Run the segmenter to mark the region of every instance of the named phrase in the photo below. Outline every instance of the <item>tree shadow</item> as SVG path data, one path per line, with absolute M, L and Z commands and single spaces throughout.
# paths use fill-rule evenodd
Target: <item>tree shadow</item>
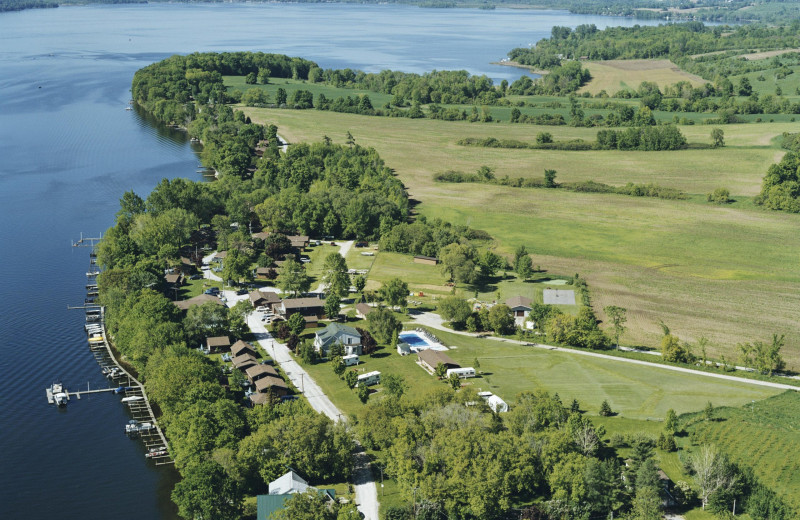
M 370 358 L 379 359 L 385 358 L 390 356 L 392 354 L 389 352 L 376 352 L 372 354 L 371 353 Z

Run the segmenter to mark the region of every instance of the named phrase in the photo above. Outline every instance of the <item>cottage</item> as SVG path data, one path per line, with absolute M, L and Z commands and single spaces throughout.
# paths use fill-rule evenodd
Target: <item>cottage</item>
M 253 308 L 262 307 L 266 307 L 271 310 L 273 309 L 274 305 L 280 303 L 281 300 L 277 294 L 273 292 L 255 290 L 249 293 L 249 299 Z
M 309 246 L 310 240 L 308 236 L 302 235 L 292 235 L 286 237 L 290 242 L 292 247 L 302 251 Z
M 255 271 L 255 277 L 261 279 L 273 279 L 277 277 L 277 271 L 272 267 L 258 267 Z
M 173 304 L 177 306 L 181 310 L 185 311 L 192 307 L 196 305 L 201 305 L 210 302 L 220 305 L 224 305 L 221 300 L 217 297 L 212 295 L 206 294 L 202 294 L 186 300 L 180 301 L 173 301 Z
M 298 298 L 284 299 L 279 303 L 273 305 L 274 309 L 283 317 L 287 319 L 293 314 L 300 313 L 305 317 L 313 317 L 318 318 L 323 314 L 324 308 L 324 300 L 317 297 L 311 298 Z
M 185 280 L 183 272 L 175 272 L 166 274 L 164 278 L 166 283 L 174 287 L 178 287 L 182 286 Z
M 208 337 L 206 340 L 206 347 L 209 352 L 229 351 L 231 346 L 231 341 L 229 336 L 220 336 L 218 337 Z
M 258 364 L 257 359 L 252 354 L 246 353 L 232 358 L 232 363 L 234 367 L 240 370 L 245 370 L 253 366 Z
M 429 265 L 438 265 L 438 259 L 434 257 L 424 256 L 418 255 L 413 258 L 414 263 L 417 263 Z
M 240 356 L 244 354 L 249 354 L 254 357 L 256 356 L 256 352 L 250 344 L 243 341 L 239 340 L 231 346 L 230 350 L 233 358 Z
M 333 322 L 321 331 L 316 333 L 314 343 L 315 350 L 323 356 L 327 357 L 332 346 L 336 344 L 341 344 L 344 348 L 344 355 L 362 355 L 361 335 L 355 328 Z
M 263 378 L 268 377 L 280 378 L 278 373 L 275 368 L 269 365 L 261 364 L 257 364 L 246 369 L 245 372 L 246 375 L 251 382 L 256 382 Z
M 267 231 L 261 231 L 263 232 L 252 233 L 252 235 L 251 235 L 253 239 L 266 240 L 271 234 L 271 232 Z
M 355 306 L 357 316 L 361 319 L 366 319 L 368 314 L 372 312 L 375 308 L 365 303 L 360 303 Z
M 260 378 L 254 382 L 255 387 L 257 392 L 264 394 L 271 392 L 277 396 L 282 396 L 288 394 L 289 389 L 286 383 L 281 378 L 270 376 Z
M 515 296 L 506 300 L 506 305 L 511 309 L 512 315 L 516 318 L 524 318 L 528 316 L 532 308 L 532 300 L 522 296 Z
M 428 349 L 417 351 L 418 359 L 418 364 L 430 373 L 434 373 L 439 363 L 441 363 L 447 369 L 461 368 L 459 367 L 461 366 L 445 354 L 439 351 Z

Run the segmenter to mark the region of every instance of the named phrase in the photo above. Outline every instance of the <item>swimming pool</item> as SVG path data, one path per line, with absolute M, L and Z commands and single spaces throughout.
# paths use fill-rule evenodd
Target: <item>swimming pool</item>
M 413 347 L 425 347 L 429 346 L 429 342 L 421 336 L 416 332 L 403 332 L 398 335 L 398 339 L 403 342 Z

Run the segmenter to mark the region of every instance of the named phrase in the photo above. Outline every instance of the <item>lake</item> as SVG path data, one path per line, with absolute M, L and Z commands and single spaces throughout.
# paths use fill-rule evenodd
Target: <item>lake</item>
M 374 72 L 388 68 L 420 73 L 436 69 L 459 69 L 512 81 L 520 76 L 519 70 L 488 64 L 503 58 L 513 47 L 526 46 L 550 34 L 550 27 L 593 23 L 600 27 L 647 23 L 630 19 L 574 15 L 562 11 L 520 10 L 423 9 L 407 6 L 248 4 L 182 5 L 178 4 L 67 7 L 0 14 L 0 258 L 7 277 L 0 285 L 0 329 L 4 334 L 0 368 L 0 517 L 12 519 L 176 519 L 169 497 L 176 473 L 146 463 L 141 442 L 128 440 L 123 433 L 128 417 L 117 396 L 100 394 L 72 402 L 59 411 L 46 403 L 44 388 L 57 379 L 72 389 L 107 385 L 87 347 L 81 312 L 66 308 L 83 300 L 89 250 L 70 247 L 81 232 L 94 237 L 112 225 L 121 195 L 131 189 L 145 197 L 161 178 L 183 176 L 196 179 L 197 159 L 184 134 L 153 125 L 134 111 L 126 111 L 132 76 L 137 69 L 175 53 L 248 50 L 282 53 L 314 60 L 324 68 L 353 68 Z

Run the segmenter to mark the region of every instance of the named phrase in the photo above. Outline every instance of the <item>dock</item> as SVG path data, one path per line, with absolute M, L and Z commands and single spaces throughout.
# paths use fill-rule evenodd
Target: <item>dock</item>
M 79 400 L 80 400 L 83 395 L 113 392 L 117 389 L 111 388 L 96 389 L 92 390 L 88 389 L 84 391 L 68 391 L 65 387 L 64 391 L 66 394 L 68 402 L 72 397 L 74 397 Z M 49 404 L 56 404 L 50 387 L 46 388 L 46 397 Z

